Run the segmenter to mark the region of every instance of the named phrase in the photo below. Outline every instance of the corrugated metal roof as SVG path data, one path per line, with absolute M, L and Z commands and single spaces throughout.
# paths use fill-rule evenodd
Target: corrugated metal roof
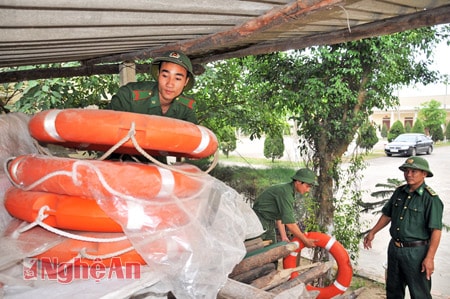
M 450 22 L 450 0 L 347 0 L 307 0 L 303 1 L 281 0 L 256 0 L 252 1 L 224 0 L 131 0 L 127 1 L 111 0 L 0 0 L 0 67 L 8 67 L 74 61 L 79 61 L 86 65 L 93 66 L 103 63 L 118 63 L 122 61 L 150 58 L 166 50 L 177 49 L 185 51 L 195 62 L 200 63 L 234 57 L 347 41 L 364 37 L 390 33 L 396 30 L 396 22 L 405 24 L 396 31 L 400 31 L 405 27 L 412 28 Z

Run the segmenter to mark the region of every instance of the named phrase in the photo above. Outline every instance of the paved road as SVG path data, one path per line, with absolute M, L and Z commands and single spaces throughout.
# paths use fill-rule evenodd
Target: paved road
M 421 156 L 427 159 L 430 165 L 430 169 L 434 173 L 434 177 L 426 179 L 426 182 L 437 192 L 444 203 L 444 223 L 450 224 L 450 180 L 448 175 L 450 167 L 450 146 L 436 148 L 431 155 Z M 362 181 L 362 188 L 370 190 L 364 197 L 364 201 L 372 201 L 377 200 L 370 196 L 370 193 L 376 190 L 375 184 L 386 182 L 386 178 L 394 178 L 403 179 L 402 172 L 397 168 L 405 161 L 405 157 L 381 157 L 368 161 L 370 166 L 364 171 L 364 178 Z M 390 238 L 387 227 L 376 235 L 372 250 L 365 250 L 361 243 L 360 257 L 358 261 L 357 269 L 360 273 L 380 280 L 384 279 L 384 270 L 382 265 L 386 260 L 386 255 L 387 245 Z M 432 278 L 433 289 L 433 294 L 442 298 L 450 298 L 450 232 L 443 231 L 441 243 L 436 255 L 435 262 L 435 272 Z M 363 214 L 363 220 L 368 222 L 366 227 L 372 227 L 380 215 L 371 215 Z

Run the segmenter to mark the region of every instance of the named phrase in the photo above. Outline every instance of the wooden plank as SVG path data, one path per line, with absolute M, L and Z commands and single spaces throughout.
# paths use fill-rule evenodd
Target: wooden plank
M 298 285 L 299 284 L 306 284 L 311 282 L 317 278 L 318 277 L 326 273 L 332 267 L 333 263 L 334 262 L 328 261 L 330 262 L 323 263 L 309 270 L 302 273 L 298 276 L 297 277 L 282 284 L 270 290 L 270 292 L 277 294 L 281 293 Z
M 269 299 L 273 299 L 276 295 L 259 289 L 249 285 L 230 279 L 228 279 L 223 288 L 219 292 L 217 296 L 218 299 L 237 299 L 248 298 Z
M 244 259 L 237 265 L 235 267 L 229 276 L 232 277 L 250 270 L 261 266 L 268 263 L 274 262 L 281 258 L 285 257 L 297 248 L 297 244 L 293 243 L 288 243 L 288 244 L 276 247 L 270 249 L 265 252 L 261 253 L 248 257 Z
M 240 282 L 246 283 L 250 283 L 250 282 L 275 270 L 277 268 L 276 267 L 275 263 L 268 263 L 256 268 L 250 270 L 246 272 L 233 276 L 233 279 Z
M 314 263 L 312 264 L 305 265 L 290 269 L 277 270 L 273 271 L 268 274 L 253 281 L 250 285 L 258 288 L 264 290 L 268 290 L 273 288 L 289 280 L 290 276 L 293 272 L 300 272 L 307 269 L 314 268 L 322 263 Z

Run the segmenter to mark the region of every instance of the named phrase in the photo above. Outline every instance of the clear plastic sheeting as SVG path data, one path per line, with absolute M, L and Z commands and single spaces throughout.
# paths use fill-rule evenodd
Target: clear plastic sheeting
M 62 237 L 47 231 L 39 227 L 35 227 L 21 234 L 19 230 L 28 224 L 17 219 L 12 219 L 4 231 L 1 239 L 0 256 L 0 270 L 6 269 L 18 263 L 20 264 L 27 258 L 42 253 L 63 241 Z
M 37 148 L 27 129 L 29 117 L 23 114 L 0 115 L 0 245 L 0 298 L 73 298 L 82 293 L 84 298 L 127 298 L 135 296 L 157 296 L 172 291 L 177 298 L 214 298 L 227 281 L 228 274 L 245 256 L 244 240 L 258 236 L 264 232 L 256 215 L 235 190 L 190 164 L 162 167 L 151 165 L 90 160 L 81 160 L 42 156 L 42 165 L 19 161 L 14 169 L 4 174 L 8 160 L 21 155 L 39 157 Z M 34 266 L 44 268 L 42 259 L 38 263 L 34 257 L 38 254 L 54 249 L 71 238 L 67 231 L 52 231 L 41 224 L 34 226 L 12 218 L 4 207 L 4 192 L 13 185 L 24 190 L 39 190 L 43 192 L 81 196 L 94 199 L 107 215 L 121 225 L 123 232 L 135 251 L 147 263 L 139 267 L 140 276 L 125 277 L 120 268 L 108 269 L 116 274 L 103 279 L 92 277 L 68 280 L 65 276 L 78 267 L 56 268 L 56 272 L 47 271 L 45 276 L 25 277 L 33 273 Z M 48 166 L 55 161 L 54 169 Z M 58 274 L 54 280 L 52 274 Z
M 92 195 L 106 214 L 121 225 L 129 241 L 147 264 L 150 273 L 156 273 L 159 280 L 158 286 L 166 291 L 170 291 L 178 298 L 215 298 L 219 290 L 225 283 L 229 274 L 245 255 L 244 240 L 262 234 L 263 229 L 256 215 L 237 192 L 220 181 L 195 169 L 193 165 L 175 165 L 166 170 L 154 165 L 141 165 L 139 175 L 134 176 L 120 168 L 103 169 L 103 164 L 113 165 L 109 162 L 84 160 L 74 166 L 58 170 L 57 174 L 47 176 L 58 183 L 47 182 L 44 192 L 62 192 L 68 190 Z M 47 177 L 40 167 L 38 177 L 43 183 L 25 182 L 20 179 L 20 172 L 28 179 L 27 169 L 35 169 L 21 160 L 14 168 L 17 173 L 13 174 L 16 186 L 25 189 L 34 186 L 31 190 L 38 190 L 46 183 Z M 74 180 L 69 189 L 59 190 L 57 184 L 67 180 Z M 156 168 L 157 171 L 146 172 L 146 166 Z M 139 196 L 135 197 L 132 188 Z M 52 190 L 52 186 L 56 186 L 56 190 Z M 72 288 L 69 283 L 66 288 Z M 152 195 L 145 198 L 145 194 Z
M 3 196 L 6 191 L 11 185 L 3 170 L 4 162 L 12 156 L 34 153 L 38 153 L 38 149 L 35 145 L 35 141 L 31 137 L 28 131 L 28 124 L 30 117 L 24 113 L 16 112 L 14 113 L 0 114 L 0 232 L 2 232 L 6 227 L 11 218 L 3 207 Z

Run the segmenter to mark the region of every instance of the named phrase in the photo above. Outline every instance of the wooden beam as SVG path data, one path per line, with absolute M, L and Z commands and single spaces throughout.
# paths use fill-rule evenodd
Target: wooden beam
M 372 37 L 391 34 L 408 30 L 442 24 L 450 23 L 450 5 L 433 9 L 421 11 L 416 13 L 364 24 L 351 28 L 351 32 L 347 29 L 340 30 L 333 32 L 325 33 L 307 37 L 295 38 L 285 42 L 264 43 L 248 47 L 247 48 L 197 59 L 194 59 L 195 63 L 206 63 L 218 60 L 224 60 L 232 58 L 271 53 L 273 52 L 284 51 L 295 49 L 302 49 L 313 46 L 328 45 L 340 43 Z
M 106 65 L 86 65 L 78 67 L 50 68 L 43 68 L 27 70 L 0 72 L 0 83 L 20 82 L 30 80 L 45 79 L 67 77 L 87 76 L 113 74 L 119 74 L 121 64 L 110 64 Z M 150 64 L 135 64 L 135 73 L 150 73 Z M 199 64 L 194 64 L 193 67 L 194 74 L 198 75 L 204 72 L 205 68 Z
M 288 244 L 278 246 L 277 244 L 274 244 L 275 247 L 271 248 L 264 252 L 248 257 L 244 259 L 238 264 L 234 267 L 233 271 L 228 275 L 232 278 L 237 275 L 241 274 L 255 268 L 260 267 L 265 264 L 277 261 L 279 259 L 285 257 L 298 248 L 298 245 L 295 243 L 286 243 Z
M 119 64 L 111 64 L 109 65 L 88 65 L 77 67 L 49 68 L 40 68 L 36 69 L 15 71 L 1 72 L 0 75 L 0 83 L 18 82 L 30 80 L 45 79 L 65 77 L 70 77 L 112 74 L 118 74 L 120 66 Z M 145 73 L 150 71 L 150 64 L 138 64 L 136 67 L 136 73 Z
M 54 68 L 4 72 L 0 72 L 0 83 L 16 82 L 46 78 L 64 77 L 87 76 L 99 74 L 118 74 L 118 61 L 132 61 L 152 57 L 164 51 L 175 49 L 183 49 L 190 57 L 194 53 L 205 53 L 212 48 L 225 45 L 235 39 L 244 39 L 250 37 L 258 31 L 267 30 L 284 22 L 288 22 L 288 18 L 294 16 L 298 18 L 303 14 L 308 14 L 321 9 L 325 9 L 331 5 L 338 5 L 340 1 L 314 1 L 310 0 L 301 6 L 300 1 L 286 7 L 280 11 L 273 11 L 232 30 L 211 35 L 201 39 L 189 40 L 183 43 L 169 44 L 163 47 L 155 49 L 149 49 L 118 55 L 104 57 L 87 61 L 84 66 L 72 68 Z M 385 35 L 417 28 L 450 23 L 450 5 L 435 8 L 401 16 L 351 27 L 351 32 L 347 29 L 330 32 L 307 37 L 294 38 L 284 42 L 267 42 L 234 51 L 223 50 L 204 57 L 193 57 L 194 73 L 201 73 L 202 71 L 196 72 L 195 67 L 208 62 L 252 55 L 264 54 L 295 49 L 302 49 L 313 46 L 334 44 L 376 36 Z M 148 72 L 150 66 L 137 65 L 136 73 Z M 107 62 L 113 62 L 113 65 L 100 65 Z M 289 13 L 292 15 L 284 15 L 280 12 Z M 253 27 L 254 31 L 248 30 Z
M 316 10 L 324 9 L 333 5 L 341 4 L 345 0 L 298 0 L 286 6 L 279 10 L 272 10 L 265 14 L 249 21 L 239 26 L 227 31 L 209 35 L 205 37 L 197 39 L 189 40 L 185 42 L 170 44 L 160 48 L 151 48 L 134 52 L 94 59 L 86 61 L 89 64 L 96 64 L 110 62 L 125 61 L 129 61 L 154 57 L 166 51 L 175 50 L 179 50 L 183 51 L 187 54 L 198 52 L 200 53 L 211 47 L 224 46 L 233 42 L 251 37 L 259 33 L 289 22 L 293 19 L 300 18 L 302 15 L 311 13 Z

